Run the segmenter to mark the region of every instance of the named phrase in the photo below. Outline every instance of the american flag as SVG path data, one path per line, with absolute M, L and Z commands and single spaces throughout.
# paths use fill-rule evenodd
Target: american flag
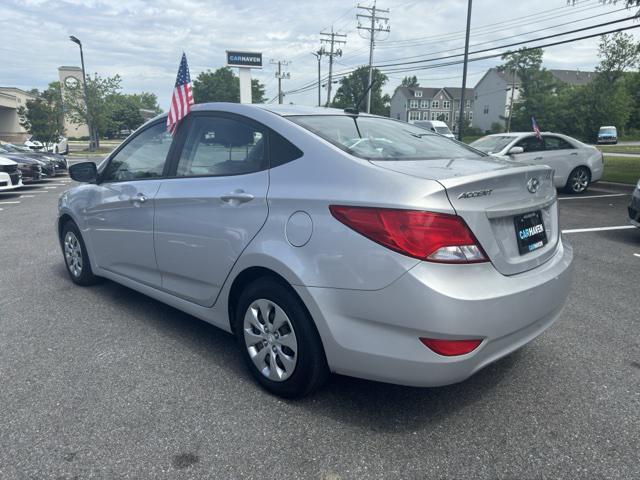
M 192 92 L 192 88 L 188 65 L 185 52 L 183 53 L 172 97 L 171 104 L 167 120 L 167 129 L 173 136 L 180 121 L 189 113 L 191 106 L 194 102 Z
M 532 115 L 531 120 L 532 124 L 532 128 L 535 133 L 538 140 L 542 140 L 541 133 L 538 125 L 534 117 Z

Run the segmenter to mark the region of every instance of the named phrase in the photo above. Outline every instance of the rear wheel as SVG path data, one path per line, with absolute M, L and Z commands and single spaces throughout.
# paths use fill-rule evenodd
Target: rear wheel
M 577 194 L 582 193 L 587 190 L 590 182 L 590 171 L 585 167 L 577 167 L 569 175 L 565 189 L 568 193 Z
M 61 235 L 61 242 L 67 270 L 73 282 L 82 286 L 86 286 L 93 285 L 101 279 L 93 274 L 84 242 L 78 228 L 73 221 L 68 221 L 63 227 Z
M 311 318 L 303 304 L 289 287 L 272 278 L 262 278 L 250 283 L 240 295 L 235 311 L 235 332 L 245 361 L 254 378 L 268 391 L 280 396 L 292 398 L 305 396 L 318 388 L 328 379 L 329 372 L 320 338 Z

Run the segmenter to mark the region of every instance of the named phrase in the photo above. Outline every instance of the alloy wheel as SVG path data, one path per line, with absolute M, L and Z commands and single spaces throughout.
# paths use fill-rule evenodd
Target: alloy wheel
M 578 193 L 585 191 L 588 186 L 589 182 L 589 174 L 584 168 L 580 168 L 573 173 L 570 181 L 570 185 L 573 192 Z
M 64 243 L 64 249 L 65 259 L 69 270 L 74 277 L 79 277 L 82 273 L 83 262 L 82 257 L 82 248 L 78 239 L 73 231 L 68 231 L 65 236 Z
M 282 382 L 288 379 L 293 373 L 297 364 L 298 352 L 298 342 L 292 325 L 285 311 L 272 301 L 265 299 L 257 299 L 250 305 L 245 314 L 243 325 L 245 346 L 253 363 L 263 376 L 274 382 Z

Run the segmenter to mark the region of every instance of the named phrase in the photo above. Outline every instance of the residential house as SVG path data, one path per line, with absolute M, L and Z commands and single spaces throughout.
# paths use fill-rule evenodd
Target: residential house
M 507 71 L 501 71 L 496 68 L 490 68 L 474 87 L 474 108 L 473 112 L 474 126 L 484 131 L 490 130 L 493 124 L 498 123 L 504 128 L 508 117 L 511 103 L 517 101 L 520 93 L 520 79 L 517 74 Z M 584 72 L 577 70 L 548 69 L 554 78 L 566 84 L 578 86 L 590 83 L 596 76 L 595 72 Z
M 391 118 L 406 121 L 412 123 L 419 120 L 444 120 L 453 131 L 457 131 L 460 108 L 460 100 L 462 89 L 458 87 L 447 87 L 439 88 L 398 86 L 391 99 L 390 114 Z M 465 116 L 472 124 L 473 120 L 473 89 L 467 88 L 465 92 Z

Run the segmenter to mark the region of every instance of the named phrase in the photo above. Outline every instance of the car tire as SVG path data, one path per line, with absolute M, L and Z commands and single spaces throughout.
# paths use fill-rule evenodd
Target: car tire
M 289 286 L 274 278 L 264 277 L 250 283 L 239 296 L 236 306 L 234 330 L 245 362 L 255 380 L 270 393 L 287 398 L 298 398 L 307 395 L 321 387 L 328 380 L 329 370 L 321 340 L 314 323 L 305 306 Z
M 89 286 L 98 283 L 101 279 L 93 274 L 85 244 L 78 228 L 73 221 L 68 221 L 63 226 L 60 239 L 66 268 L 73 282 L 82 286 Z
M 579 194 L 584 193 L 587 189 L 590 183 L 591 179 L 591 174 L 588 168 L 583 166 L 575 168 L 570 174 L 567 180 L 565 187 L 565 192 L 572 194 Z
M 59 149 L 57 145 L 55 148 L 55 154 L 58 154 L 59 153 Z

